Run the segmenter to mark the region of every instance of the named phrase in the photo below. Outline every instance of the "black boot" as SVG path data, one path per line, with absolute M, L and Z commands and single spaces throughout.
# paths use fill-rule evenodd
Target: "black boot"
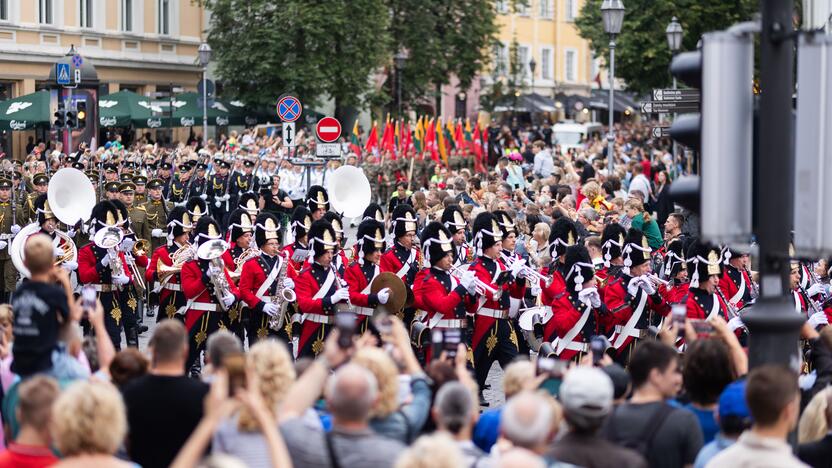
M 126 342 L 128 347 L 133 347 L 138 348 L 139 344 L 138 335 L 138 329 L 134 327 L 132 328 L 125 329 Z

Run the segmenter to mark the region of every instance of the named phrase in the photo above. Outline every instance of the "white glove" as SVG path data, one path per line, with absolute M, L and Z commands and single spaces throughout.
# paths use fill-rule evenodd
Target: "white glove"
M 601 300 L 597 288 L 593 287 L 589 287 L 581 290 L 578 295 L 580 302 L 593 308 L 597 308 L 601 306 Z
M 174 203 L 174 206 L 177 207 L 185 207 L 187 202 L 185 201 L 180 202 Z
M 734 331 L 744 326 L 744 324 L 740 316 L 736 316 L 728 321 L 727 325 L 730 331 Z
M 516 259 L 511 266 L 510 271 L 513 277 L 516 278 L 518 277 L 520 273 L 523 269 L 525 265 L 525 260 L 521 259 Z
M 220 199 L 224 202 L 229 200 L 230 199 L 230 195 L 228 194 L 226 194 L 220 197 Z
M 199 198 L 203 200 L 207 200 L 208 197 L 207 194 L 204 193 L 200 195 Z
M 158 229 L 153 229 L 151 232 L 151 236 L 154 237 L 159 238 L 164 236 L 164 233 L 162 229 L 160 229 L 156 228 Z
M 11 226 L 11 231 L 10 229 L 11 234 L 15 235 L 20 232 L 21 228 L 21 226 L 17 224 L 15 224 Z
M 635 297 L 638 293 L 639 288 L 640 290 L 641 281 L 641 277 L 633 277 L 629 282 L 627 287 L 627 291 L 629 295 Z
M 67 271 L 69 272 L 74 271 L 78 268 L 78 263 L 73 261 L 64 261 L 61 266 Z
M 273 317 L 277 316 L 279 312 L 279 308 L 276 304 L 269 302 L 264 305 L 263 309 L 263 313 L 269 316 L 269 317 Z
M 820 311 L 809 315 L 808 322 L 813 328 L 817 328 L 822 325 L 828 325 L 828 319 L 824 311 Z
M 819 283 L 815 283 L 810 286 L 806 292 L 809 297 L 813 297 L 824 292 L 825 292 L 825 290 L 824 285 L 823 285 Z
M 464 272 L 459 281 L 462 286 L 471 294 L 476 294 L 476 274 L 472 271 L 469 270 Z
M 388 288 L 384 288 L 378 292 L 377 295 L 379 303 L 383 305 L 387 303 L 389 299 L 390 293 L 390 289 Z
M 219 198 L 216 202 L 215 200 L 214 206 L 217 208 L 220 208 L 222 205 L 220 201 L 219 202 Z
M 76 236 L 76 232 L 74 228 L 70 228 L 66 231 L 66 235 L 71 238 Z
M 5 249 L 8 244 L 8 242 L 4 240 L 0 240 L 0 250 Z
M 531 292 L 530 292 L 533 297 L 539 297 L 542 293 L 542 289 L 539 284 L 533 284 L 530 289 L 531 289 Z
M 130 282 L 129 277 L 125 274 L 119 274 L 121 275 L 117 275 L 112 278 L 113 283 L 117 285 L 124 285 Z
M 649 295 L 654 295 L 657 291 L 655 286 L 648 276 L 644 275 L 640 277 L 639 276 L 641 285 L 640 287 Z
M 222 298 L 222 301 L 225 307 L 227 308 L 231 307 L 234 302 L 235 302 L 236 298 L 233 294 L 228 294 Z
M 294 289 L 295 285 L 295 282 L 290 278 L 286 277 L 283 281 L 283 287 L 286 288 L 290 289 Z
M 120 250 L 123 252 L 132 252 L 133 247 L 134 247 L 136 242 L 134 239 L 130 238 L 124 238 L 121 243 L 120 246 Z
M 349 301 L 349 292 L 348 288 L 344 287 L 337 290 L 330 297 L 332 305 L 339 302 Z

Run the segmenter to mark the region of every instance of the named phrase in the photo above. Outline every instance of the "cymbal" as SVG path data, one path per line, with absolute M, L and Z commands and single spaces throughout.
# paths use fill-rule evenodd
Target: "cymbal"
M 405 284 L 398 276 L 391 272 L 383 272 L 374 278 L 371 284 L 370 292 L 374 294 L 385 288 L 390 288 L 390 295 L 387 304 L 378 307 L 383 307 L 391 313 L 395 314 L 403 309 L 407 299 L 407 292 Z

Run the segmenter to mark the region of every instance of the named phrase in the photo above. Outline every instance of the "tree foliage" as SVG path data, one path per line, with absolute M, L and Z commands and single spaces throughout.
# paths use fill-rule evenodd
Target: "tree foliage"
M 724 29 L 737 22 L 749 20 L 758 7 L 758 2 L 754 0 L 738 0 L 727 2 L 723 0 L 626 0 L 625 5 L 626 9 L 621 33 L 616 40 L 616 77 L 624 80 L 628 89 L 642 94 L 653 88 L 667 87 L 672 79 L 668 71 L 672 55 L 668 47 L 665 30 L 674 15 L 684 28 L 682 51 L 695 50 L 702 33 Z M 609 57 L 609 36 L 604 31 L 600 8 L 603 0 L 587 0 L 581 10 L 581 15 L 575 22 L 581 36 L 589 41 L 595 56 Z

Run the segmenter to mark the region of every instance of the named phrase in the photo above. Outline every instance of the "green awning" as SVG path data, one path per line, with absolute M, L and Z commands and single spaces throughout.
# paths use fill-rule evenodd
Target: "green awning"
M 227 103 L 227 107 L 231 112 L 231 125 L 237 125 L 252 126 L 272 122 L 274 123 L 278 121 L 274 108 L 262 105 L 247 105 L 239 101 L 232 101 Z
M 103 127 L 122 127 L 133 126 L 137 128 L 160 128 L 165 123 L 164 112 L 160 107 L 154 106 L 151 100 L 128 90 L 123 90 L 100 98 L 98 102 L 99 110 L 99 124 Z
M 50 107 L 50 92 L 45 90 L 0 102 L 0 130 L 10 130 L 14 131 L 31 130 L 37 127 L 50 126 L 52 114 Z
M 173 126 L 184 127 L 201 126 L 203 117 L 203 107 L 200 95 L 197 93 L 183 93 L 175 96 L 172 102 L 175 109 L 173 113 Z M 224 101 L 214 100 L 207 108 L 208 125 L 215 126 L 226 126 L 231 124 L 232 113 Z

